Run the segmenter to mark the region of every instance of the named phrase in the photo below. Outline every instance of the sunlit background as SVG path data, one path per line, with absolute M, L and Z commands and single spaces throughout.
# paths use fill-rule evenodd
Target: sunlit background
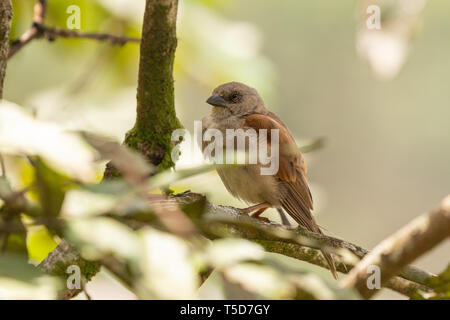
M 210 107 L 204 102 L 215 86 L 233 80 L 243 82 L 256 88 L 264 98 L 268 107 L 288 125 L 300 145 L 324 136 L 326 142 L 323 148 L 306 155 L 318 222 L 329 234 L 358 244 L 369 249 L 418 215 L 436 207 L 450 189 L 450 45 L 449 2 L 444 0 L 424 1 L 398 1 L 396 6 L 386 6 L 390 1 L 336 1 L 180 0 L 178 27 L 179 40 L 175 66 L 176 105 L 178 116 L 185 127 L 192 132 L 194 123 L 210 112 Z M 138 45 L 131 43 L 121 47 L 88 40 L 58 40 L 52 43 L 44 40 L 34 41 L 9 61 L 3 97 L 30 110 L 40 119 L 54 121 L 68 128 L 96 131 L 121 141 L 135 118 Z M 144 0 L 49 0 L 47 24 L 65 29 L 68 5 L 75 4 L 81 7 L 81 30 L 139 36 Z M 190 190 L 206 194 L 213 203 L 242 207 L 246 205 L 230 197 L 215 172 L 185 180 L 176 187 L 177 191 Z M 92 298 L 133 298 L 132 294 L 104 272 L 87 285 Z M 33 0 L 13 0 L 14 15 L 12 38 L 16 38 L 30 26 Z M 450 257 L 449 241 L 414 263 L 436 274 L 444 269 Z M 365 8 L 373 2 L 388 7 L 381 17 L 381 30 L 367 31 Z M 35 261 L 44 258 L 53 245 L 42 233 L 36 232 L 36 246 L 32 250 Z M 201 288 L 212 298 L 221 298 L 221 293 L 214 288 L 214 276 Z M 182 160 L 178 167 L 200 164 L 200 159 Z M 379 298 L 400 298 L 392 292 L 385 290 Z M 293 266 L 305 263 L 281 257 Z M 325 270 L 308 266 L 327 276 Z M 277 215 L 272 212 L 266 216 L 277 220 Z

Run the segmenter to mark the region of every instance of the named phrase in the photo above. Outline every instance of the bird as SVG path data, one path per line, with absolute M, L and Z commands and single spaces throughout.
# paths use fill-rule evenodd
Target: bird
M 221 85 L 214 89 L 211 96 L 205 102 L 212 106 L 211 113 L 202 119 L 202 132 L 212 129 L 217 130 L 224 135 L 221 145 L 224 151 L 231 140 L 226 137 L 227 130 L 232 129 L 236 130 L 241 129 L 245 132 L 253 129 L 261 139 L 260 129 L 267 129 L 267 146 L 271 146 L 270 133 L 272 129 L 278 129 L 279 155 L 279 164 L 278 171 L 271 175 L 261 174 L 261 168 L 265 165 L 260 162 L 252 163 L 246 162 L 242 165 L 216 165 L 216 170 L 227 190 L 235 197 L 252 206 L 240 210 L 253 217 L 268 221 L 260 216 L 267 208 L 277 208 L 284 224 L 290 224 L 283 211 L 287 212 L 301 227 L 316 233 L 324 234 L 312 215 L 313 205 L 313 200 L 306 176 L 307 170 L 304 159 L 296 144 L 295 140 L 288 128 L 277 115 L 267 109 L 263 100 L 255 89 L 240 82 L 233 81 Z M 337 279 L 337 273 L 334 259 L 330 253 L 323 249 L 322 253 L 334 278 Z M 206 142 L 202 141 L 201 150 L 205 150 Z

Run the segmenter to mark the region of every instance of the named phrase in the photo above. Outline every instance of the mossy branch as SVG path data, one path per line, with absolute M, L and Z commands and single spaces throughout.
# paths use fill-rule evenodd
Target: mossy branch
M 161 170 L 173 167 L 174 163 L 171 158 L 171 153 L 173 146 L 171 139 L 172 132 L 182 126 L 176 117 L 174 95 L 173 65 L 177 43 L 176 32 L 176 25 L 178 0 L 147 0 L 144 17 L 140 50 L 140 58 L 137 93 L 137 113 L 135 125 L 127 134 L 125 138 L 125 144 L 129 147 L 140 152 L 147 160 Z M 105 177 L 112 177 L 120 174 L 109 163 L 105 172 Z
M 336 249 L 346 249 L 360 259 L 365 258 L 369 251 L 355 244 L 337 238 L 315 233 L 299 228 L 288 227 L 275 223 L 268 223 L 253 219 L 241 213 L 239 209 L 233 207 L 217 205 L 207 202 L 205 217 L 199 221 L 199 226 L 202 232 L 212 239 L 220 237 L 238 237 L 247 239 L 258 243 L 264 247 L 266 251 L 280 254 L 310 263 L 328 269 L 328 264 L 320 253 L 320 248 L 324 246 Z M 403 295 L 413 298 L 419 289 L 425 292 L 432 290 L 427 287 L 427 282 L 436 275 L 412 266 L 404 266 L 384 283 L 384 287 L 391 289 Z M 172 197 L 181 205 L 197 201 L 204 196 L 188 192 Z M 349 273 L 356 265 L 352 263 L 337 262 L 337 270 L 342 273 Z
M 70 274 L 67 273 L 68 267 L 74 265 L 79 266 L 82 279 L 82 287 L 71 289 L 67 287 L 62 290 L 58 293 L 59 299 L 67 300 L 72 298 L 79 294 L 83 289 L 85 283 L 89 281 L 92 277 L 100 271 L 100 264 L 96 262 L 84 260 L 76 249 L 64 240 L 62 240 L 59 244 L 39 265 L 40 268 L 46 272 L 52 275 L 67 279 Z
M 140 58 L 137 93 L 137 113 L 135 125 L 126 135 L 125 144 L 131 148 L 138 151 L 151 163 L 161 169 L 167 169 L 174 165 L 171 159 L 172 144 L 171 139 L 172 130 L 182 127 L 176 116 L 174 97 L 173 63 L 177 44 L 176 31 L 176 24 L 178 0 L 147 0 L 146 2 L 140 47 Z M 65 261 L 66 254 L 73 255 L 81 264 L 89 266 L 89 274 L 98 272 L 100 267 L 96 263 L 83 260 L 73 248 L 63 243 L 52 251 L 43 263 L 49 272 Z M 104 173 L 104 178 L 111 178 L 121 174 L 109 162 Z M 69 298 L 75 295 L 80 291 L 65 289 L 61 296 L 65 298 Z M 88 279 L 87 275 L 83 274 L 84 278 Z
M 3 87 L 6 70 L 9 48 L 9 38 L 12 16 L 13 15 L 12 10 L 11 0 L 0 0 L 0 99 L 4 98 L 3 97 Z
M 206 202 L 206 213 L 199 219 L 195 221 L 201 233 L 211 239 L 226 237 L 239 237 L 253 241 L 263 246 L 266 251 L 280 254 L 310 263 L 328 269 L 328 265 L 320 253 L 320 247 L 325 246 L 331 248 L 348 250 L 360 259 L 370 253 L 361 247 L 346 241 L 324 235 L 313 233 L 300 228 L 291 228 L 275 223 L 266 223 L 249 217 L 241 213 L 239 209 L 233 207 L 221 206 Z M 84 260 L 75 249 L 63 240 L 40 265 L 43 269 L 52 274 L 64 277 L 69 276 L 65 273 L 69 265 L 76 265 L 80 267 L 84 282 L 88 281 L 100 270 L 100 264 L 103 264 L 121 279 L 121 275 L 114 271 L 114 265 Z M 431 290 L 427 285 L 428 281 L 436 275 L 412 266 L 406 266 L 382 285 L 401 294 L 414 298 L 418 290 L 426 292 Z M 169 201 L 175 200 L 181 207 L 204 199 L 202 195 L 189 192 L 174 196 Z M 337 270 L 342 273 L 350 272 L 354 267 L 355 263 L 344 262 L 340 261 L 337 265 Z M 79 293 L 82 289 L 65 289 L 60 294 L 60 298 L 70 298 Z
M 172 132 L 181 126 L 176 116 L 174 102 L 173 62 L 177 43 L 176 34 L 177 0 L 146 0 L 141 46 L 137 96 L 137 115 L 135 125 L 128 133 L 125 139 L 125 144 L 143 154 L 147 160 L 160 169 L 166 169 L 172 167 L 171 151 L 173 146 L 171 139 Z M 237 208 L 218 206 L 207 202 L 207 210 L 210 216 L 216 216 L 213 221 L 206 217 L 199 220 L 198 224 L 203 234 L 211 238 L 226 236 L 235 236 L 245 238 L 261 244 L 267 251 L 282 254 L 326 268 L 327 265 L 319 253 L 320 247 L 343 248 L 349 250 L 358 257 L 363 258 L 368 251 L 346 241 L 309 232 L 302 229 L 289 229 L 277 224 L 268 224 L 243 216 Z M 435 275 L 415 268 L 402 266 L 403 270 L 397 270 L 396 275 L 385 281 L 385 286 L 410 297 L 419 289 L 427 291 L 426 281 Z M 61 261 L 66 261 L 66 255 L 73 256 L 76 262 L 80 255 L 74 255 L 70 246 L 60 245 L 46 258 L 47 262 L 54 261 L 50 264 L 44 263 L 48 271 L 61 267 Z M 175 197 L 177 202 L 184 203 L 195 201 L 200 195 L 189 193 Z M 116 176 L 120 173 L 109 163 L 105 172 L 105 178 Z M 338 263 L 338 271 L 346 272 L 354 267 L 351 263 Z M 95 273 L 99 265 L 95 268 L 88 268 L 89 275 Z

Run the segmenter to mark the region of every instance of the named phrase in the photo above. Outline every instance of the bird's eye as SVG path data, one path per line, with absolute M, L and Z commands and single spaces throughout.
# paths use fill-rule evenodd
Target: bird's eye
M 234 103 L 235 103 L 239 102 L 240 96 L 238 93 L 232 93 L 230 97 L 230 100 Z

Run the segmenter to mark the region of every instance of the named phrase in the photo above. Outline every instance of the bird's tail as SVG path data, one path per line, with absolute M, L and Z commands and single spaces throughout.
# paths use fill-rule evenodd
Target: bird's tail
M 338 280 L 338 276 L 336 266 L 335 261 L 332 255 L 325 250 L 327 249 L 322 249 L 321 252 L 325 259 L 334 278 L 334 279 Z M 317 227 L 318 233 L 323 234 L 322 230 L 321 229 L 317 224 L 314 220 L 314 222 Z
M 297 223 L 301 226 L 310 231 L 318 233 L 323 234 L 323 233 L 309 210 L 300 206 L 295 206 L 287 201 L 283 203 L 282 202 L 282 206 Z M 321 251 L 325 259 L 334 278 L 338 279 L 337 271 L 334 259 L 330 253 L 325 250 L 327 249 L 322 249 Z
M 326 250 L 321 250 L 322 253 L 326 261 L 333 276 L 337 281 L 338 277 L 338 276 L 334 259 L 331 255 L 330 253 L 326 252 Z
M 278 208 L 277 207 L 277 211 L 278 211 L 283 225 L 287 226 L 291 226 L 291 224 L 288 219 L 286 215 L 283 210 L 284 209 Z

